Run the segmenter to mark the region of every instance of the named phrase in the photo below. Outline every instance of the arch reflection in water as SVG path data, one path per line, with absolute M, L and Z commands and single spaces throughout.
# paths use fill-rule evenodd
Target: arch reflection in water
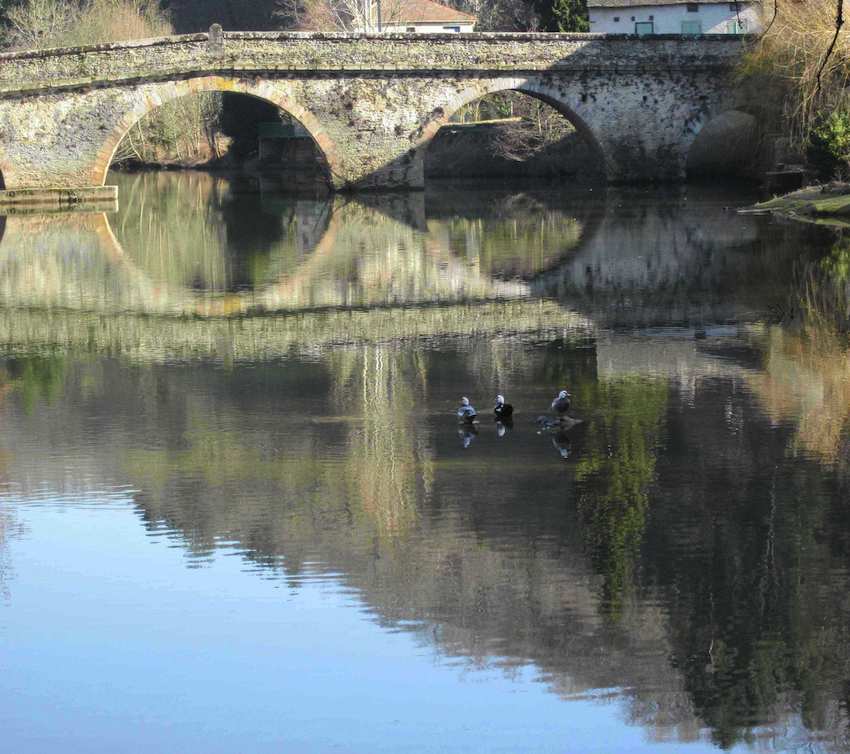
M 438 205 L 430 216 L 422 194 L 384 195 L 355 200 L 339 197 L 318 200 L 297 198 L 263 190 L 264 185 L 200 173 L 114 174 L 124 199 L 117 214 L 12 218 L 0 252 L 6 304 L 201 314 L 232 314 L 246 311 L 449 302 L 527 296 L 526 279 L 568 253 L 582 238 L 582 222 L 570 213 L 536 199 L 503 195 L 468 204 L 462 213 L 449 214 Z

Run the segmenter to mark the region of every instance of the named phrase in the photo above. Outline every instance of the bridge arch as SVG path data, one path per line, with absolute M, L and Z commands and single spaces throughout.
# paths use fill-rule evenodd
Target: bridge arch
M 109 133 L 97 155 L 91 174 L 92 185 L 105 185 L 107 175 L 120 143 L 137 122 L 163 105 L 189 95 L 209 92 L 240 94 L 266 101 L 298 120 L 312 138 L 322 158 L 330 181 L 337 188 L 340 173 L 339 160 L 334 144 L 317 118 L 287 93 L 279 82 L 212 75 L 198 78 L 167 82 L 139 88 L 134 105 L 119 121 Z
M 758 122 L 756 117 L 743 108 L 732 107 L 715 111 L 706 111 L 688 124 L 688 135 L 685 154 L 686 171 L 689 178 L 702 176 L 709 177 L 719 176 L 748 178 L 754 176 L 759 155 Z
M 532 97 L 551 107 L 571 123 L 598 158 L 605 174 L 610 174 L 611 160 L 602 142 L 589 124 L 589 115 L 580 104 L 568 104 L 565 100 L 563 92 L 553 85 L 537 79 L 506 77 L 481 81 L 457 91 L 435 109 L 416 142 L 416 148 L 423 153 L 439 129 L 450 122 L 451 117 L 462 108 L 486 96 L 503 92 L 514 91 Z

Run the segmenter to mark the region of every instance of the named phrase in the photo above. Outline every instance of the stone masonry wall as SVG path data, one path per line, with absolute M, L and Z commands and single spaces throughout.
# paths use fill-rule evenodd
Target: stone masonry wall
M 423 154 L 431 138 L 458 108 L 484 95 L 512 88 L 547 101 L 567 116 L 588 141 L 612 181 L 681 178 L 690 144 L 707 119 L 727 106 L 725 76 L 742 51 L 743 40 L 733 37 L 611 37 L 561 34 L 369 35 L 302 33 L 269 34 L 231 33 L 221 36 L 204 34 L 115 45 L 0 55 L 0 168 L 6 188 L 101 185 L 118 141 L 138 119 L 170 99 L 201 91 L 235 91 L 268 100 L 298 118 L 316 141 L 336 188 L 414 187 L 423 185 Z

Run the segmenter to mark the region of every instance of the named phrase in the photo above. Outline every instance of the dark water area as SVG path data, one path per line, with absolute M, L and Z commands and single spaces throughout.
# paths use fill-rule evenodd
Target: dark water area
M 3 751 L 572 752 L 847 751 L 850 743 L 850 513 L 848 505 L 850 364 L 842 339 L 812 339 L 791 316 L 802 271 L 836 258 L 836 238 L 824 229 L 734 214 L 752 198 L 742 189 L 565 189 L 443 185 L 421 194 L 309 200 L 241 188 L 229 179 L 188 173 L 121 175 L 118 213 L 9 216 L 0 244 L 0 739 Z M 574 427 L 540 431 L 535 421 L 564 386 L 573 394 Z M 490 413 L 497 392 L 517 408 L 512 426 L 497 426 Z M 454 413 L 463 395 L 479 409 L 478 425 L 459 425 Z

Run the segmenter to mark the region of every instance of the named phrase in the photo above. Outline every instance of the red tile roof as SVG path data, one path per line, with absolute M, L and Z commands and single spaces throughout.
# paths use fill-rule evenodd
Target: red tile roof
M 431 0 L 382 0 L 381 4 L 382 14 L 382 22 L 386 24 L 417 23 L 425 23 L 429 22 L 440 23 L 475 23 L 476 17 Z

